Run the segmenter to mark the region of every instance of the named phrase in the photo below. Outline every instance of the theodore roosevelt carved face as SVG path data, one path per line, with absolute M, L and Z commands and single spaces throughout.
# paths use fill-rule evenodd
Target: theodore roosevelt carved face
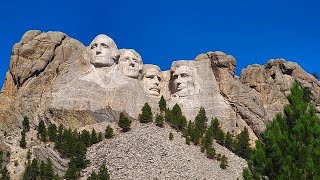
M 123 74 L 128 77 L 137 79 L 142 70 L 142 59 L 141 57 L 135 50 L 131 49 L 121 49 L 120 52 L 119 64 L 120 68 L 121 69 Z
M 180 97 L 184 97 L 189 95 L 192 94 L 196 93 L 195 84 L 196 69 L 192 67 L 183 65 L 178 67 L 177 67 L 173 73 L 172 79 L 173 78 L 174 91 L 174 95 L 176 95 Z
M 109 67 L 114 65 L 115 64 L 115 60 L 118 54 L 118 50 L 116 45 L 114 41 L 109 37 L 105 35 L 101 34 L 101 35 L 96 36 L 89 46 L 90 63 L 92 64 L 96 67 Z
M 160 94 L 160 89 L 159 84 L 161 80 L 161 71 L 159 67 L 154 65 L 145 65 L 143 69 L 143 76 L 142 81 L 145 91 L 150 95 L 155 96 L 159 96 Z

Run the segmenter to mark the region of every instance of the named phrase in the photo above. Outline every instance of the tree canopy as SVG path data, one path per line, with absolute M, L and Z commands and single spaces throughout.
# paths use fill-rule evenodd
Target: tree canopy
M 153 118 L 153 117 L 152 113 L 151 108 L 148 103 L 145 103 L 141 110 L 142 112 L 143 113 L 139 114 L 139 120 L 141 123 L 145 123 L 152 122 Z
M 249 169 L 244 170 L 243 175 L 245 179 L 320 179 L 320 125 L 319 118 L 316 114 L 314 105 L 311 104 L 308 98 L 304 98 L 304 89 L 299 82 L 295 81 L 291 90 L 291 94 L 287 97 L 289 104 L 284 107 L 284 114 L 277 114 L 273 121 L 268 126 L 265 132 L 262 133 L 260 139 L 256 144 L 256 148 L 252 153 L 248 162 Z

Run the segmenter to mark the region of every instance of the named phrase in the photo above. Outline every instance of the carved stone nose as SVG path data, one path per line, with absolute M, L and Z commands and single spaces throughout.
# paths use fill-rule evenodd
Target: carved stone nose
M 135 64 L 131 63 L 130 64 L 129 66 L 134 67 L 135 67 Z

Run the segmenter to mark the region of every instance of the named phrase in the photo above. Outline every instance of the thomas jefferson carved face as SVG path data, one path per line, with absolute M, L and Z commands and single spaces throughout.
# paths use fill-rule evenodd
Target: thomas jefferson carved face
M 159 84 L 161 80 L 161 73 L 160 68 L 156 67 L 158 66 L 152 66 L 154 67 L 146 68 L 144 69 L 143 74 L 144 75 L 142 81 L 142 82 L 144 86 L 145 91 L 150 95 L 155 96 L 159 96 L 160 94 L 160 89 Z
M 175 91 L 175 93 L 174 94 L 179 96 L 180 97 L 184 97 L 190 94 L 193 94 L 195 90 L 195 70 L 193 67 L 185 66 L 179 66 L 175 71 L 173 74 L 173 83 Z
M 97 67 L 108 67 L 112 66 L 115 62 L 115 59 L 118 53 L 118 51 L 117 47 L 115 43 L 111 38 L 107 36 L 102 34 L 95 37 L 95 38 L 91 43 L 89 47 L 90 49 L 90 63 Z
M 142 60 L 140 56 L 137 52 L 133 50 L 122 49 L 121 48 L 120 53 L 119 65 L 121 69 L 123 74 L 131 78 L 133 78 L 137 79 L 142 69 Z

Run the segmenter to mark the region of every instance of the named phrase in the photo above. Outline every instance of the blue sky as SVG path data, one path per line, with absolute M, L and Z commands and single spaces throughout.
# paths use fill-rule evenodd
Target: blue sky
M 1 63 L 0 70 L 0 85 L 2 83 L 9 64 L 11 49 L 14 43 L 18 42 L 26 30 L 37 29 L 43 31 L 61 31 L 87 45 L 97 34 L 106 34 L 114 39 L 119 48 L 132 48 L 141 54 L 144 64 L 158 64 L 163 71 L 169 69 L 172 61 L 182 59 L 193 59 L 200 53 L 219 50 L 232 55 L 237 59 L 237 64 L 236 74 L 240 75 L 240 70 L 251 64 L 263 64 L 272 58 L 282 58 L 299 63 L 308 73 L 316 72 L 320 75 L 320 2 L 315 0 L 311 1 L 276 1 L 272 0 L 264 1 L 251 0 L 245 1 L 234 1 L 230 0 L 210 1 L 167 0 L 155 1 L 122 1 L 118 0 L 108 1 L 64 1 L 60 0 L 52 1 L 21 1 L 13 0 L 0 3 L 0 59 Z

